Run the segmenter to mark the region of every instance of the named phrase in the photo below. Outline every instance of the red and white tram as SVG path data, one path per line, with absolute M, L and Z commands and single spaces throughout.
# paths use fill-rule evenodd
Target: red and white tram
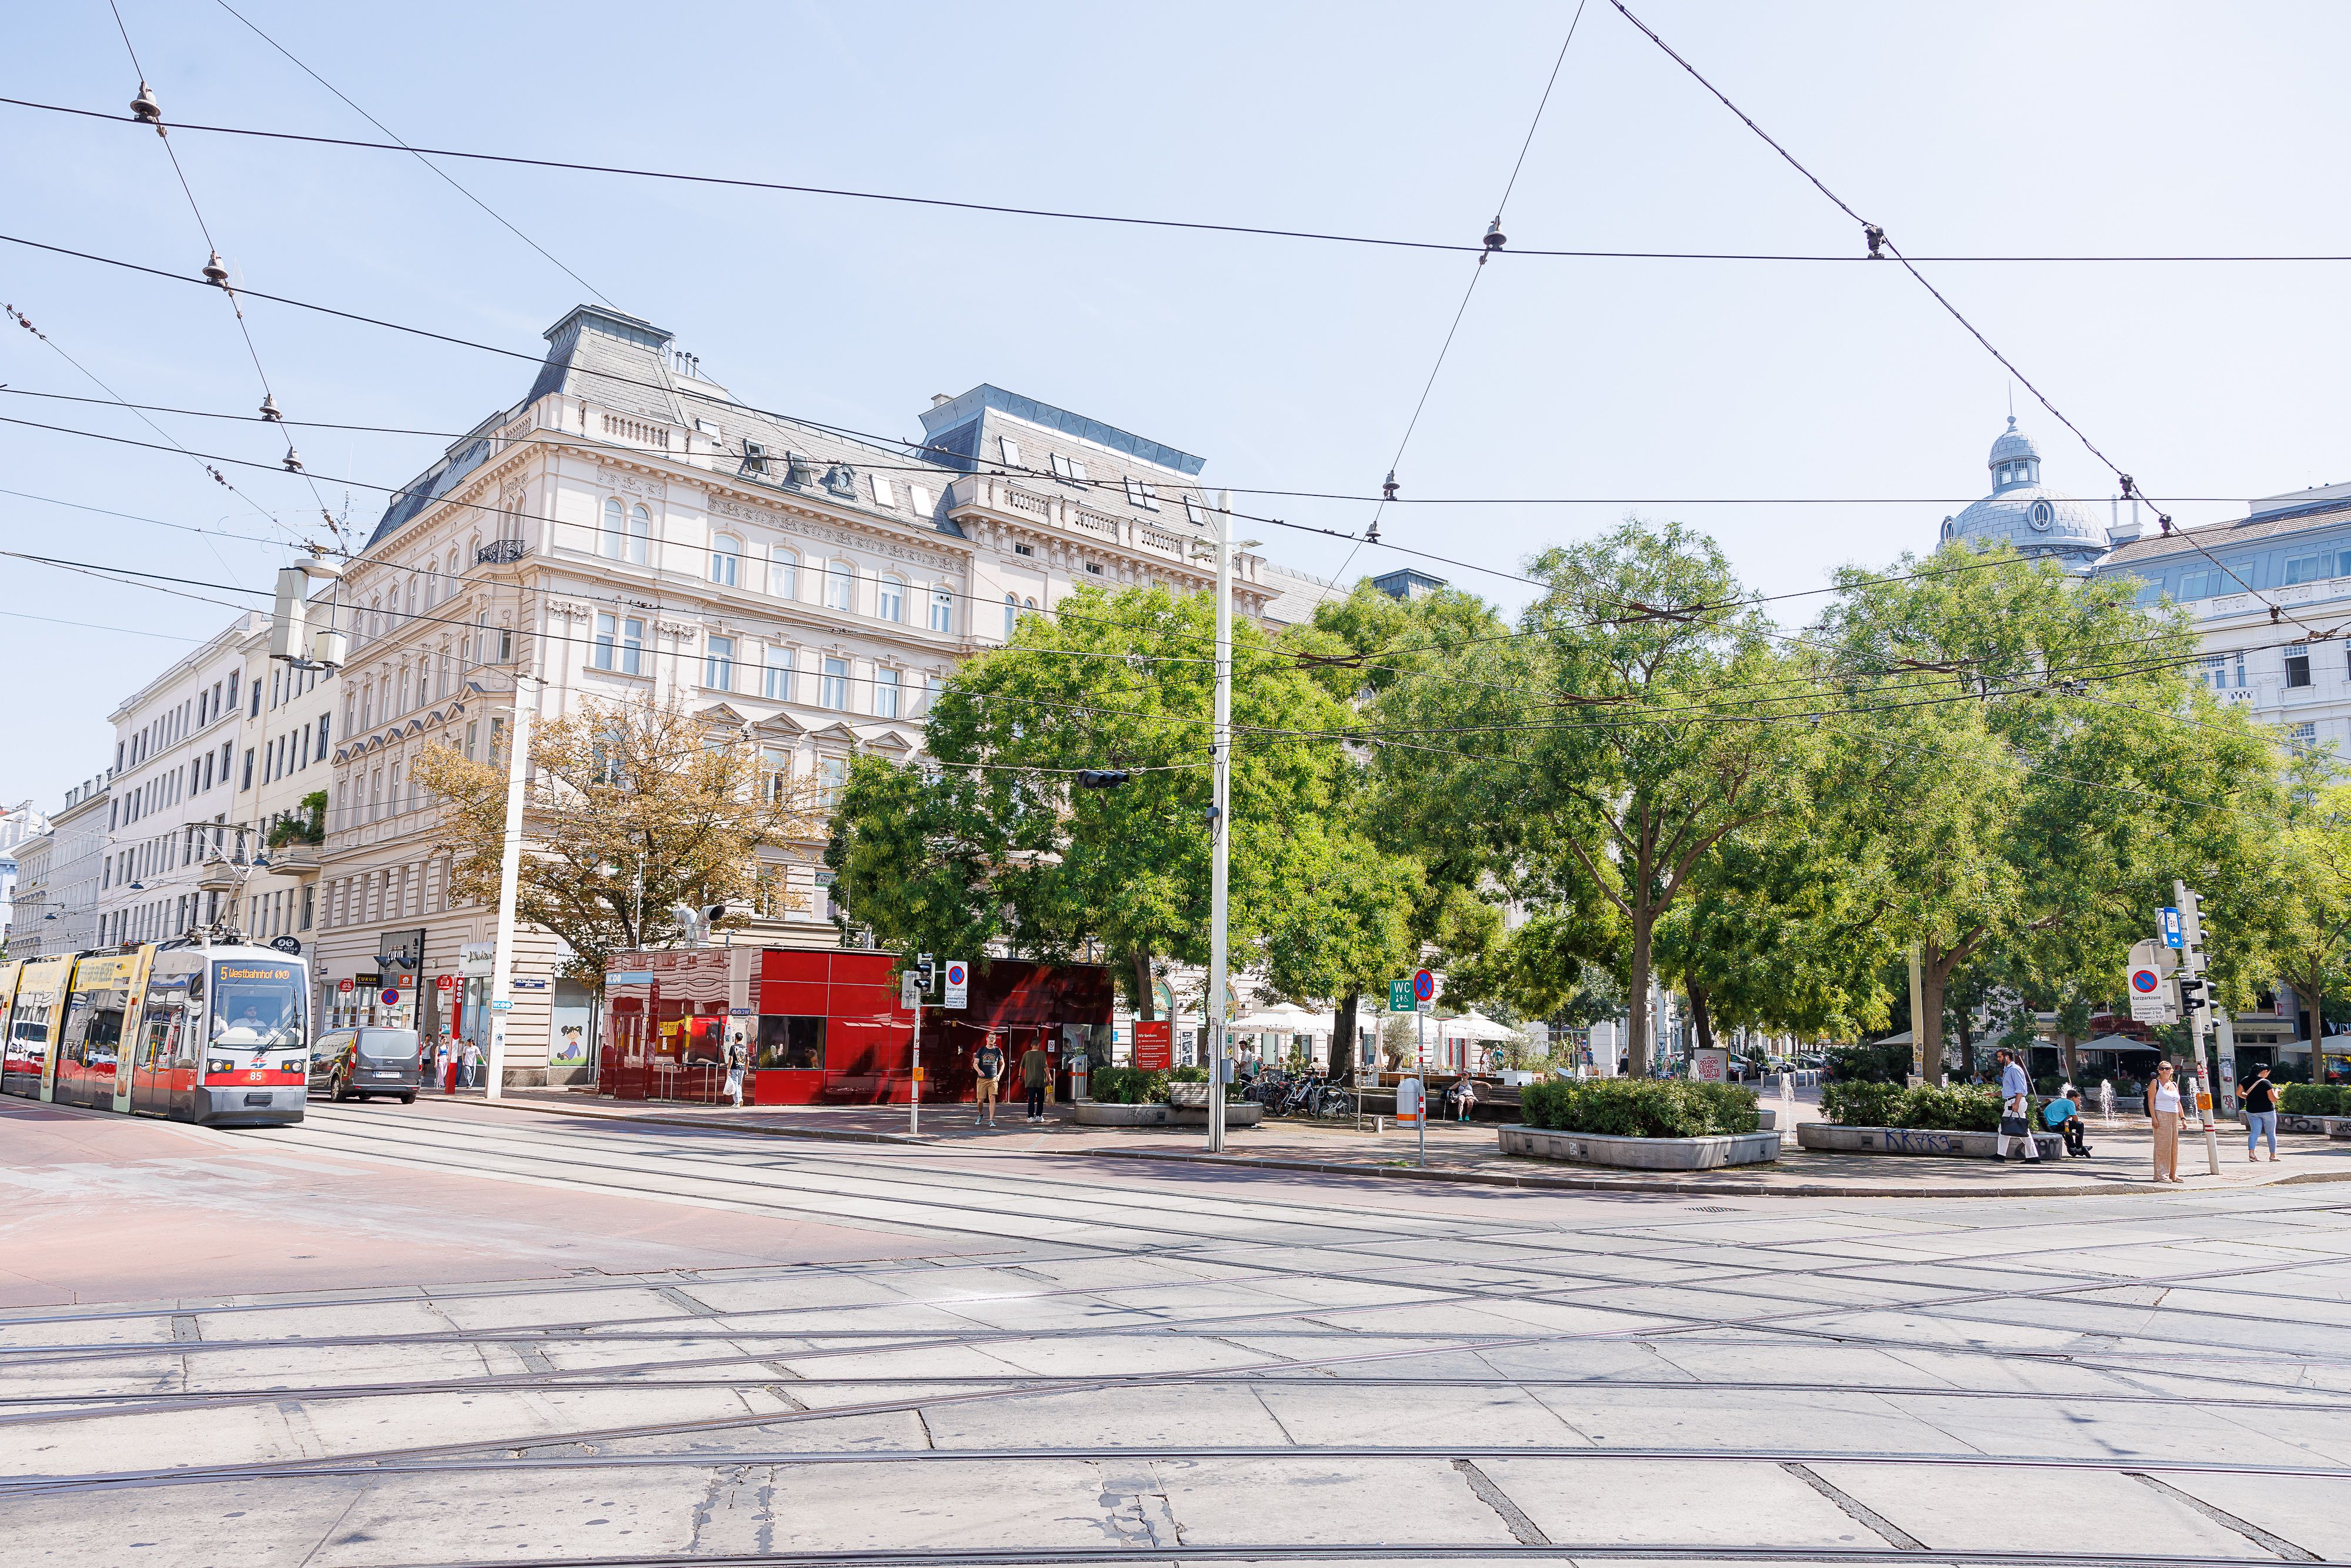
M 307 1096 L 309 985 L 307 961 L 299 956 L 229 938 L 193 936 L 172 941 L 0 965 L 0 1019 L 5 1021 L 5 1055 L 0 1055 L 0 1092 L 29 1099 L 223 1126 L 276 1125 L 301 1121 Z

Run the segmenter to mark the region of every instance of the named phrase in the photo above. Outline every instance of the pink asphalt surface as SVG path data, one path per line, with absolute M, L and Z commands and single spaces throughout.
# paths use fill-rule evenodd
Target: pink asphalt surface
M 201 1301 L 233 1295 L 564 1277 L 583 1272 L 636 1272 L 931 1256 L 966 1249 L 882 1232 L 601 1194 L 568 1195 L 559 1186 L 409 1169 L 241 1141 L 236 1134 L 13 1101 L 0 1101 L 0 1308 L 168 1300 Z

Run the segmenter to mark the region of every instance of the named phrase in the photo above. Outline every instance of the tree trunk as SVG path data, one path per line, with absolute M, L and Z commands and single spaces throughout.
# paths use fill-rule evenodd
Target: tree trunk
M 1918 1012 L 1925 1016 L 1913 1018 L 1914 1065 L 1921 1077 L 1931 1080 L 1942 1071 L 1944 1041 L 1943 1030 L 1944 998 L 1950 965 L 1935 945 L 1924 943 L 1921 953 Z
M 1629 1003 L 1628 1075 L 1638 1078 L 1649 1075 L 1651 1058 L 1651 1021 L 1648 1010 L 1648 995 L 1651 975 L 1652 925 L 1646 909 L 1636 909 L 1628 980 Z
M 1691 1013 L 1698 1046 L 1701 1049 L 1713 1049 L 1715 1044 L 1705 989 L 1686 980 L 1685 984 L 1691 1007 Z
M 2058 1036 L 2062 1072 L 2065 1082 L 2079 1085 L 2078 1043 L 2075 1036 L 2069 1032 L 2061 1032 Z
M 1152 979 L 1150 954 L 1143 949 L 1132 953 L 1136 1018 L 1142 1021 L 1154 1021 L 1155 997 Z
M 1340 1073 L 1343 1061 L 1344 1082 L 1352 1082 L 1355 1074 L 1359 1051 L 1356 1039 L 1358 998 L 1353 987 L 1348 987 L 1334 1009 L 1332 1032 L 1329 1065 L 1333 1082 L 1341 1082 Z

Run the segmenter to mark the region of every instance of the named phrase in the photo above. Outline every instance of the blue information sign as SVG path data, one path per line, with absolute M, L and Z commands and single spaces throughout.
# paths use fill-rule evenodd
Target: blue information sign
M 2174 949 L 2184 949 L 2184 934 L 2180 912 L 2175 907 L 2164 907 L 2159 912 L 2161 939 L 2164 945 Z

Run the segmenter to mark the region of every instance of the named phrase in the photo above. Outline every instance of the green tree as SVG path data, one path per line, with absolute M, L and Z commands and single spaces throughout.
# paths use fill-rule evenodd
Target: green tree
M 1630 522 L 1589 543 L 1543 552 L 1529 568 L 1548 587 L 1522 616 L 1516 638 L 1458 641 L 1437 671 L 1395 681 L 1372 702 L 1383 792 L 1419 835 L 1478 867 L 1506 897 L 1588 928 L 1588 909 L 1605 905 L 1622 925 L 1621 974 L 1631 999 L 1631 1070 L 1646 1072 L 1652 1048 L 1647 1000 L 1658 926 L 1728 836 L 1801 806 L 1809 729 L 1773 721 L 1751 699 L 1797 674 L 1709 539 L 1681 525 Z
M 1052 614 L 1022 616 L 1008 644 L 968 659 L 948 681 L 926 723 L 927 761 L 909 768 L 861 758 L 851 777 L 828 853 L 851 920 L 871 925 L 888 945 L 948 942 L 978 956 L 991 940 L 1023 956 L 1067 961 L 1097 953 L 1117 970 L 1141 1019 L 1155 1019 L 1154 960 L 1206 961 L 1209 930 L 1213 605 L 1207 595 L 1134 588 L 1073 592 Z M 1339 743 L 1350 727 L 1349 710 L 1252 623 L 1235 624 L 1229 937 L 1241 960 L 1280 923 L 1286 905 L 1344 854 L 1343 802 L 1353 765 Z M 1113 789 L 1081 787 L 1078 769 L 1126 769 L 1130 782 Z M 1349 865 L 1344 886 L 1366 894 L 1384 883 Z M 1285 951 L 1297 975 L 1321 971 L 1295 941 Z M 1368 930 L 1381 925 L 1376 911 L 1357 905 L 1352 915 Z
M 1946 993 L 1957 971 L 1972 965 L 2054 1004 L 2077 989 L 2106 994 L 2133 939 L 2149 933 L 2174 876 L 2236 891 L 2259 875 L 2262 854 L 2254 823 L 2273 798 L 2274 769 L 2265 739 L 2183 673 L 2196 653 L 2192 632 L 2177 611 L 2141 612 L 2130 580 L 2075 581 L 2053 566 L 1950 548 L 1889 578 L 1846 572 L 1823 634 L 1842 689 L 1844 714 L 1832 731 L 1841 776 L 1823 795 L 1832 839 L 1870 881 L 1888 936 L 1919 947 L 1926 1028 L 1914 1027 L 1916 1071 L 1939 1067 Z
M 1302 825 L 1290 856 L 1293 872 L 1302 879 L 1268 923 L 1262 947 L 1269 982 L 1282 995 L 1332 1000 L 1332 1067 L 1356 1067 L 1359 997 L 1409 971 L 1418 955 L 1410 919 L 1425 891 L 1420 866 L 1408 857 L 1385 852 L 1364 837 L 1340 826 L 1311 821 Z
M 2266 951 L 2277 976 L 2295 991 L 2312 1047 L 2313 1082 L 2323 1082 L 2323 1014 L 2326 997 L 2341 994 L 2351 973 L 2351 785 L 2324 783 L 2325 763 L 2314 757 L 2301 761 L 2276 841 L 2273 874 L 2265 903 Z M 2229 911 L 2207 902 L 2203 917 L 2208 933 L 2218 936 L 2229 927 Z

